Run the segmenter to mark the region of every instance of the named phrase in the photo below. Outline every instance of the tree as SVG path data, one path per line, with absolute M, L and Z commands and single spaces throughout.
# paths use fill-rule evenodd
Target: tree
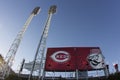
M 15 74 L 11 74 L 4 80 L 23 80 Z

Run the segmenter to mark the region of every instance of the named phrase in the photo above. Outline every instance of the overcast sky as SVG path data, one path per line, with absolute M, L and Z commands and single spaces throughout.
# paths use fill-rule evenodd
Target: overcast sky
M 47 40 L 47 43 L 46 48 L 51 47 L 100 47 L 104 56 L 105 56 L 105 60 L 109 65 L 110 63 L 110 70 L 113 71 L 113 63 L 119 63 L 120 59 L 120 35 L 119 37 L 120 31 L 120 0 L 0 0 L 0 54 L 1 54 L 5 57 L 11 45 L 17 34 L 21 29 L 29 16 L 31 12 L 36 6 L 40 6 L 42 8 L 41 9 L 40 13 L 36 16 L 34 18 L 30 24 L 29 27 L 25 33 L 15 57 L 15 62 L 12 69 L 16 70 L 22 61 L 23 57 L 27 60 L 25 62 L 32 61 L 36 51 L 38 43 L 46 21 L 48 14 L 49 7 L 52 5 L 57 5 L 57 13 L 53 15 Z

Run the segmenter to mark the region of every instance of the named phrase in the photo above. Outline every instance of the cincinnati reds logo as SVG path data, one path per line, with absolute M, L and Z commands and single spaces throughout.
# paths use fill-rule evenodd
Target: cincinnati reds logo
M 102 54 L 94 53 L 90 54 L 87 58 L 87 59 L 92 68 L 96 69 L 101 68 L 103 68 L 105 64 L 104 63 Z
M 60 63 L 68 61 L 70 58 L 70 56 L 68 52 L 64 51 L 58 51 L 54 53 L 51 55 L 51 58 L 56 62 L 60 62 Z

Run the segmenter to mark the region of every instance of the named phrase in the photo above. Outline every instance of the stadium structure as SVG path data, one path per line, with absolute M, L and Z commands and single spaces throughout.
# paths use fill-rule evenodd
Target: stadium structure
M 102 75 L 107 77 L 109 75 L 108 71 L 109 72 L 108 68 L 107 68 L 105 63 L 104 56 L 103 56 L 101 51 L 99 47 L 58 47 L 56 48 L 49 48 L 47 49 L 45 65 L 44 73 L 45 71 L 44 78 L 45 80 L 49 80 L 59 78 L 64 78 L 68 80 L 71 79 L 80 80 L 78 79 L 82 80 L 90 78 L 90 76 L 88 76 L 88 72 L 91 71 L 103 71 L 104 75 Z M 24 64 L 24 68 L 30 70 L 30 66 L 32 62 L 28 63 L 26 63 Z M 36 71 L 37 71 L 39 63 L 38 65 L 37 63 L 35 70 Z M 38 77 L 33 77 L 36 78 Z M 49 75 L 50 74 L 52 75 Z
M 56 11 L 56 5 L 52 5 L 49 10 L 48 13 L 48 17 L 42 34 L 36 51 L 33 61 L 29 62 L 30 63 L 25 63 L 25 59 L 23 59 L 20 69 L 19 73 L 15 73 L 19 76 L 17 77 L 20 78 L 23 80 L 100 80 L 107 80 L 107 79 L 109 76 L 109 64 L 108 66 L 105 62 L 105 57 L 104 57 L 100 48 L 101 47 L 58 47 L 48 48 L 47 51 L 45 51 L 46 47 L 46 42 L 49 30 L 51 20 L 52 16 Z M 2 78 L 0 80 L 5 80 L 6 76 L 6 74 L 9 78 L 9 74 L 16 74 L 12 71 L 11 67 L 21 40 L 23 36 L 23 35 L 31 21 L 33 17 L 37 14 L 38 14 L 40 7 L 36 7 L 32 12 L 30 16 L 23 27 L 23 29 L 19 32 L 12 45 L 5 60 L 0 55 L 0 68 L 1 72 L 0 73 Z M 101 76 L 94 76 L 98 79 L 93 78 L 93 76 L 89 76 L 89 72 L 91 71 L 102 71 L 104 74 Z M 117 73 L 119 73 L 118 66 L 118 64 L 115 64 L 114 66 L 116 70 Z M 30 72 L 27 74 L 21 72 L 25 69 L 26 69 Z M 109 78 L 108 80 L 110 80 Z M 3 67 L 4 66 L 6 67 Z
M 4 67 L 6 62 L 5 61 L 2 55 L 0 55 L 0 79 L 2 76 L 2 72 L 3 74 L 2 70 Z M 15 74 L 15 73 L 10 67 L 10 72 L 11 74 Z

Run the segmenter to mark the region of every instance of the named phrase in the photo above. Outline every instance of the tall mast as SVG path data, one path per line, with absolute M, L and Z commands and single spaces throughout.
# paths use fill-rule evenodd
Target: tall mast
M 34 9 L 31 13 L 29 17 L 24 25 L 22 29 L 17 35 L 12 44 L 5 58 L 6 64 L 5 62 L 5 67 L 3 68 L 3 72 L 2 79 L 4 80 L 4 78 L 8 76 L 10 73 L 10 68 L 12 67 L 15 56 L 21 41 L 25 32 L 28 27 L 28 26 L 32 20 L 34 16 L 35 16 L 39 13 L 40 7 L 38 7 L 34 8 Z
M 29 79 L 27 80 L 31 80 L 34 69 L 36 62 L 39 62 L 40 64 L 39 73 L 38 77 L 39 76 L 38 80 L 40 80 L 41 76 L 43 76 L 44 71 L 45 59 L 46 56 L 44 52 L 45 51 L 46 43 L 47 38 L 49 29 L 52 16 L 56 11 L 56 6 L 54 5 L 52 6 L 51 6 L 48 12 L 48 16 L 44 29 L 39 42 L 36 52 L 33 62 L 33 63 L 30 75 L 29 74 Z

